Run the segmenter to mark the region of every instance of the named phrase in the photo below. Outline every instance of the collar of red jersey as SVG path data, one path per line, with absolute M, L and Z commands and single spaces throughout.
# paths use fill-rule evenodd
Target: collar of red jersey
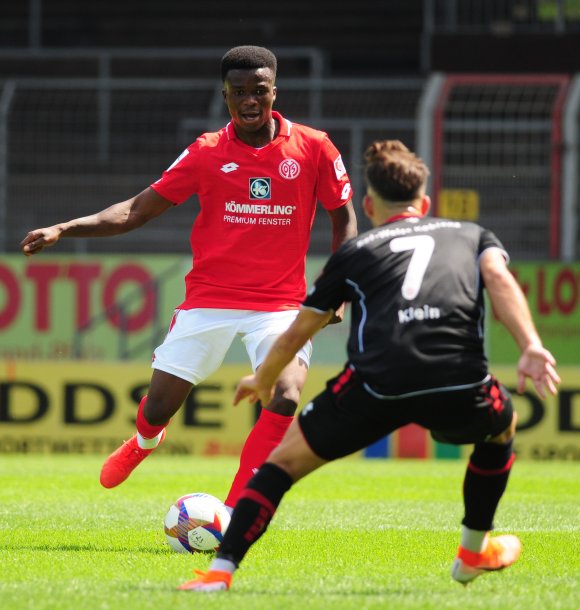
M 279 131 L 278 136 L 289 136 L 291 128 L 291 122 L 285 119 L 280 113 L 276 111 L 272 111 L 273 118 L 279 122 L 280 127 Z M 229 139 L 239 139 L 235 131 L 232 120 L 226 126 L 226 132 Z
M 421 214 L 409 212 L 403 212 L 405 213 L 398 214 L 388 218 L 383 224 L 384 225 L 392 223 L 405 218 L 412 218 L 410 217 L 419 218 L 423 218 L 423 215 Z

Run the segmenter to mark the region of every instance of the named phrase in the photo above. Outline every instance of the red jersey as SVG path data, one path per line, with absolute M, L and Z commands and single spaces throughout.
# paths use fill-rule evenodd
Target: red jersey
M 216 133 L 205 133 L 189 146 L 152 187 L 161 197 L 178 204 L 197 193 L 201 209 L 193 225 L 190 239 L 193 256 L 193 267 L 186 277 L 186 297 L 180 308 L 214 308 L 274 311 L 299 308 L 306 292 L 305 261 L 317 200 L 328 210 L 340 208 L 351 198 L 351 186 L 339 153 L 326 133 L 285 120 L 278 112 L 272 112 L 280 126 L 279 134 L 270 144 L 258 149 L 251 147 L 237 137 L 232 122 Z

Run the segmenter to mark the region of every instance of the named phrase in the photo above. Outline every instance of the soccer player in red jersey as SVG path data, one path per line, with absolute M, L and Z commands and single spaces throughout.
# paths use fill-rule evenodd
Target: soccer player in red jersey
M 191 229 L 192 270 L 187 274 L 185 300 L 176 308 L 165 341 L 154 351 L 152 376 L 147 396 L 141 401 L 137 415 L 137 433 L 109 456 L 101 471 L 101 484 L 109 489 L 122 483 L 139 463 L 164 439 L 166 427 L 193 387 L 219 368 L 235 336 L 242 337 L 254 371 L 259 367 L 272 344 L 294 320 L 305 294 L 305 261 L 317 200 L 327 210 L 332 224 L 332 250 L 356 235 L 356 219 L 351 200 L 351 185 L 340 155 L 326 133 L 290 121 L 272 109 L 276 96 L 276 56 L 263 47 L 243 46 L 229 50 L 222 59 L 223 96 L 232 120 L 217 133 L 205 133 L 189 146 L 156 182 L 137 195 L 97 213 L 29 232 L 20 245 L 24 254 L 29 256 L 55 244 L 61 237 L 112 236 L 134 230 L 197 193 L 201 209 Z M 291 422 L 307 375 L 311 349 L 309 340 L 300 349 L 279 378 L 273 397 L 264 407 L 242 450 L 239 468 L 225 502 L 228 507 L 233 507 L 246 482 L 280 441 Z M 340 310 L 334 321 L 341 321 Z
M 464 513 L 459 549 L 451 567 L 451 577 L 464 586 L 486 572 L 504 569 L 517 561 L 522 545 L 515 535 L 490 536 L 497 507 L 506 487 L 515 455 L 512 448 L 517 420 L 508 390 L 489 372 L 483 343 L 484 286 L 499 319 L 514 338 L 521 353 L 517 367 L 519 392 L 523 392 L 528 377 L 542 398 L 549 392 L 556 395 L 559 379 L 553 355 L 543 347 L 523 293 L 507 267 L 507 254 L 495 234 L 474 223 L 426 217 L 430 201 L 424 192 L 429 168 L 399 141 L 374 142 L 365 152 L 367 192 L 362 205 L 374 228 L 335 251 L 309 293 L 297 318 L 273 346 L 258 372 L 241 380 L 234 401 L 247 397 L 267 401 L 279 374 L 292 358 L 295 348 L 314 335 L 343 302 L 352 302 L 347 366 L 299 413 L 284 438 L 242 492 L 211 568 L 180 586 L 180 590 L 210 592 L 230 589 L 233 574 L 253 543 L 262 536 L 289 487 L 324 464 L 355 452 L 412 422 L 430 430 L 434 439 L 458 445 L 473 444 L 463 483 Z

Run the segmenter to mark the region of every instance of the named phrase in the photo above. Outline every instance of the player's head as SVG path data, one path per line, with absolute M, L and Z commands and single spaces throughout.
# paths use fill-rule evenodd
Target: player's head
M 221 64 L 221 73 L 222 81 L 225 82 L 230 70 L 247 70 L 266 69 L 270 70 L 273 82 L 275 81 L 277 69 L 277 60 L 275 55 L 269 50 L 263 47 L 248 45 L 233 47 L 222 57 Z
M 255 146 L 264 146 L 273 137 L 275 126 L 272 113 L 272 109 L 277 93 L 275 82 L 277 62 L 273 53 L 263 47 L 249 46 L 240 46 L 232 49 L 226 53 L 222 59 L 223 95 L 225 101 L 238 137 L 248 144 Z
M 397 140 L 374 141 L 366 150 L 364 155 L 365 163 L 365 176 L 367 184 L 367 192 L 363 204 L 365 212 L 373 222 L 380 224 L 385 221 L 388 216 L 410 210 L 423 214 L 427 213 L 430 202 L 428 197 L 425 193 L 429 171 L 424 162 L 401 142 Z

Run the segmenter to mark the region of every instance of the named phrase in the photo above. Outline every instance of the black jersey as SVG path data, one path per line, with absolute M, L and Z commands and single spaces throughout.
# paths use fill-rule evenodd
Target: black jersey
M 347 347 L 349 360 L 372 391 L 384 396 L 394 396 L 479 383 L 487 376 L 487 362 L 483 345 L 484 303 L 482 282 L 479 270 L 479 257 L 486 248 L 500 248 L 506 256 L 503 246 L 493 233 L 473 223 L 434 218 L 402 217 L 369 231 L 349 241 L 330 257 L 322 273 L 304 301 L 304 306 L 324 311 L 335 309 L 344 301 L 352 302 L 350 334 Z

